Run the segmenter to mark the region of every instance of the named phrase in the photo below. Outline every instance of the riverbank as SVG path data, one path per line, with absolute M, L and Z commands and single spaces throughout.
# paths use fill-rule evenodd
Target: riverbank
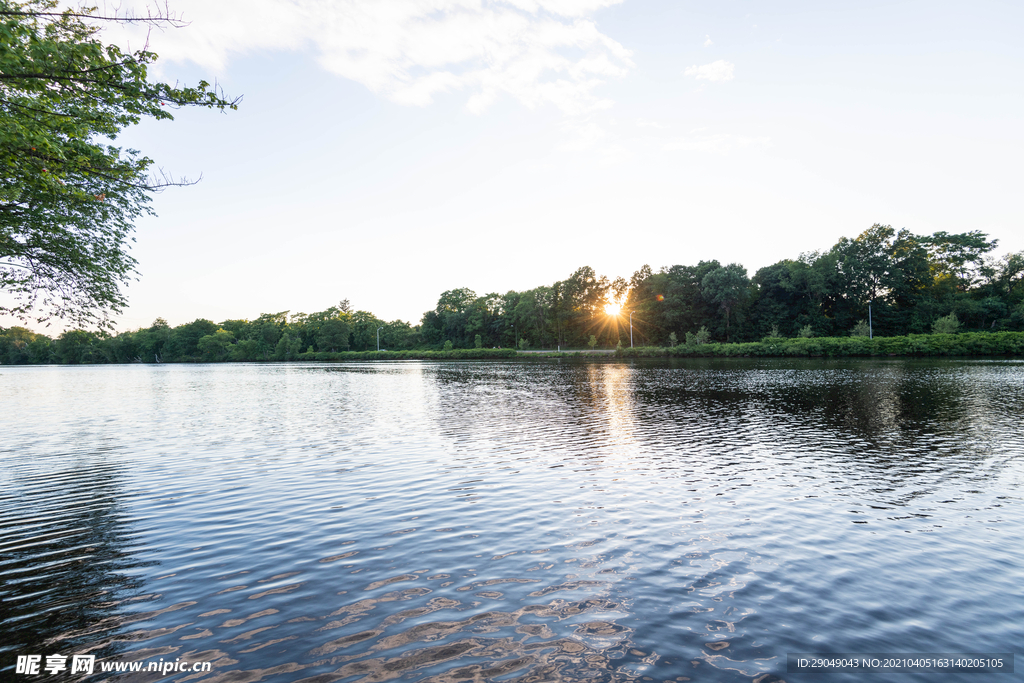
M 616 357 L 627 358 L 683 357 L 860 357 L 905 356 L 923 357 L 936 356 L 1024 356 L 1024 332 L 977 332 L 957 334 L 925 334 L 874 338 L 858 337 L 788 338 L 774 338 L 748 343 L 710 343 L 691 345 L 682 344 L 674 347 L 639 347 L 622 349 L 616 352 Z
M 430 350 L 400 350 L 328 352 L 308 352 L 298 354 L 295 359 L 299 361 L 326 361 L 377 360 L 456 360 L 495 359 L 512 358 L 517 356 L 516 350 L 509 348 L 495 349 L 491 348 L 471 348 L 434 351 Z
M 419 360 L 454 360 L 545 359 L 560 358 L 583 359 L 594 361 L 639 358 L 699 357 L 883 357 L 892 356 L 915 357 L 979 357 L 1024 356 L 1024 332 L 975 332 L 956 334 L 928 334 L 887 337 L 772 338 L 750 343 L 711 343 L 665 347 L 653 347 L 518 351 L 511 348 L 479 348 L 440 350 L 411 349 L 401 350 L 328 352 L 306 352 L 283 358 L 233 358 L 222 352 L 217 358 L 209 354 L 195 355 L 164 362 L 178 363 L 283 362 L 306 361 L 319 362 Z M 116 364 L 125 362 L 101 353 L 90 353 L 65 364 Z M 33 365 L 54 364 L 56 356 L 44 353 L 45 360 L 33 362 L 29 357 L 14 363 L 0 361 L 0 365 Z M 142 362 L 140 357 L 133 362 Z

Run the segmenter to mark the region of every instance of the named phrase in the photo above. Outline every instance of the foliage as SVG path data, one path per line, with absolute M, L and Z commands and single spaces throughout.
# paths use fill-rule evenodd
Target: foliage
M 724 313 L 726 328 L 726 339 L 728 342 L 730 322 L 730 311 L 745 298 L 750 284 L 744 267 L 739 264 L 734 263 L 709 271 L 701 281 L 701 291 L 704 299 L 710 303 L 718 304 Z
M 135 219 L 149 212 L 149 194 L 173 182 L 149 177 L 152 161 L 136 151 L 104 143 L 143 118 L 171 119 L 170 107 L 236 108 L 205 81 L 192 88 L 147 81 L 147 69 L 157 56 L 144 49 L 129 54 L 100 42 L 93 9 L 57 11 L 57 0 L 0 0 L 0 164 L 5 169 L 0 186 L 0 289 L 12 296 L 13 301 L 0 307 L 0 312 L 41 322 L 55 316 L 79 326 L 110 327 L 109 314 L 120 312 L 126 301 L 121 289 L 134 275 L 137 263 L 127 252 Z
M 302 345 L 300 339 L 289 331 L 281 336 L 275 348 L 274 359 L 280 361 L 288 361 L 295 360 L 298 356 Z
M 624 358 L 669 357 L 865 357 L 911 356 L 1019 356 L 1024 354 L 1024 332 L 998 332 L 994 333 L 974 332 L 955 335 L 941 334 L 866 338 L 860 337 L 796 338 L 744 343 L 712 343 L 691 346 L 681 345 L 673 348 L 649 347 L 625 348 L 617 351 L 617 355 Z
M 937 275 L 952 278 L 955 282 L 957 288 L 964 291 L 974 283 L 983 264 L 984 255 L 993 250 L 997 246 L 998 240 L 987 240 L 987 235 L 976 230 L 967 233 L 951 234 L 943 231 L 937 232 L 923 241 L 927 247 L 932 258 L 932 266 Z
M 477 349 L 454 349 L 443 351 L 416 349 L 412 350 L 388 351 L 341 352 L 337 353 L 321 352 L 299 354 L 298 361 L 314 361 L 329 362 L 363 360 L 414 360 L 418 359 L 427 360 L 480 360 L 512 358 L 516 357 L 517 352 L 511 348 L 485 348 Z
M 197 343 L 197 349 L 202 355 L 203 360 L 214 362 L 222 361 L 229 357 L 231 344 L 234 342 L 234 334 L 224 329 L 218 329 L 214 334 L 201 337 Z
M 951 313 L 948 315 L 938 319 L 933 323 L 932 328 L 933 334 L 953 334 L 957 333 L 960 327 L 960 323 L 955 313 Z
M 10 365 L 19 364 L 46 364 L 54 361 L 55 348 L 52 340 L 44 335 L 35 333 L 23 327 L 15 327 L 5 329 L 0 327 L 0 364 Z
M 872 334 L 868 323 L 865 319 L 860 319 L 850 332 L 850 336 L 855 337 L 868 337 Z
M 528 290 L 478 295 L 468 287 L 447 290 L 416 327 L 400 320 L 386 322 L 366 310 L 355 310 L 347 300 L 316 313 L 267 312 L 254 320 L 231 319 L 217 323 L 202 319 L 173 328 L 160 318 L 148 328 L 112 335 L 70 336 L 62 342 L 18 328 L 0 332 L 0 363 L 115 362 L 271 361 L 324 354 L 376 352 L 378 328 L 382 350 L 448 353 L 491 349 L 620 348 L 630 345 L 630 315 L 637 347 L 668 347 L 677 355 L 872 355 L 883 338 L 915 339 L 910 349 L 896 349 L 900 353 L 918 353 L 918 343 L 934 330 L 948 329 L 936 322 L 953 314 L 964 332 L 998 333 L 1024 330 L 1024 252 L 976 263 L 994 241 L 969 233 L 960 275 L 946 273 L 961 261 L 936 261 L 930 249 L 957 236 L 917 236 L 878 223 L 854 239 L 841 239 L 831 250 L 807 252 L 762 268 L 749 280 L 741 265 L 710 261 L 652 269 L 645 265 L 627 279 L 610 280 L 585 265 L 557 283 Z M 610 316 L 604 308 L 613 298 L 626 312 Z M 928 341 L 929 353 L 953 353 L 945 345 Z M 867 339 L 868 304 L 871 310 L 875 340 Z
M 685 336 L 685 345 L 689 347 L 697 346 L 705 344 L 710 340 L 710 334 L 706 327 L 702 326 L 696 333 L 687 332 Z

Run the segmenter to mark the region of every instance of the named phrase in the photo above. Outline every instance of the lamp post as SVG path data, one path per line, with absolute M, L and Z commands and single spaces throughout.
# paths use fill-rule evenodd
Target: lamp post
M 633 333 L 632 316 L 634 312 L 635 311 L 631 311 L 629 316 L 630 332 L 630 347 L 633 348 Z
M 381 329 L 383 329 L 383 326 L 377 328 L 377 350 L 379 353 L 380 349 L 380 336 L 379 334 Z
M 519 347 L 519 343 L 518 336 L 517 327 L 515 323 L 512 323 L 511 326 L 513 327 L 516 341 L 515 343 L 515 347 L 518 352 Z
M 873 339 L 872 318 L 871 304 L 869 303 L 868 307 L 869 317 L 869 339 Z

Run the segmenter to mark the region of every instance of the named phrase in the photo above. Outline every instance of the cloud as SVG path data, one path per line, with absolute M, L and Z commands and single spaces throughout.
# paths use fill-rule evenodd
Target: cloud
M 706 39 L 703 44 L 704 47 L 709 47 L 714 44 L 709 35 L 706 35 Z
M 684 75 L 689 76 L 693 76 L 698 80 L 706 80 L 714 82 L 728 81 L 734 79 L 734 64 L 723 60 L 718 60 L 709 64 L 698 66 L 695 65 L 688 68 L 684 71 Z
M 186 28 L 155 32 L 150 36 L 153 49 L 166 61 L 192 62 L 217 72 L 236 56 L 271 50 L 310 50 L 326 71 L 362 84 L 376 94 L 403 105 L 425 106 L 441 93 L 464 91 L 470 111 L 482 112 L 504 93 L 533 108 L 550 103 L 569 115 L 580 115 L 611 105 L 593 93 L 606 79 L 623 77 L 633 65 L 630 51 L 600 31 L 591 16 L 598 10 L 624 0 L 385 0 L 175 0 L 173 7 L 190 25 Z M 122 27 L 137 47 L 144 39 L 145 27 Z
M 699 129 L 683 137 L 676 138 L 668 142 L 665 150 L 700 151 L 718 153 L 726 153 L 737 149 L 748 148 L 762 148 L 771 146 L 771 140 L 767 137 L 748 137 L 729 134 L 708 134 Z
M 636 121 L 636 125 L 639 127 L 647 127 L 661 129 L 665 129 L 668 127 L 655 121 L 650 121 L 639 117 Z

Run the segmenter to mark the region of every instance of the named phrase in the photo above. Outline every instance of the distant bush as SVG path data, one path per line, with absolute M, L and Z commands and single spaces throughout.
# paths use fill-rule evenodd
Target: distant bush
M 685 344 L 670 348 L 658 347 L 625 348 L 616 351 L 618 356 L 626 358 L 661 357 L 814 357 L 927 356 L 981 356 L 1024 355 L 1024 332 L 975 332 L 958 334 L 927 334 L 870 338 L 858 336 L 838 337 L 767 339 L 761 342 L 743 343 L 727 343 Z
M 710 339 L 710 334 L 705 325 L 703 326 L 694 334 L 687 332 L 685 336 L 685 345 L 688 347 L 698 346 L 706 344 Z
M 860 320 L 850 332 L 851 337 L 869 337 L 871 332 L 868 323 L 864 320 Z
M 413 350 L 381 351 L 316 352 L 299 354 L 298 361 L 324 361 L 379 360 L 454 359 L 458 360 L 511 358 L 516 357 L 517 353 L 514 349 L 508 348 L 497 349 L 477 348 L 469 349 L 454 349 L 446 351 Z
M 813 337 L 813 329 L 811 324 L 804 325 L 799 331 L 798 337 L 803 338 L 809 338 Z
M 960 322 L 954 312 L 949 314 L 950 315 L 939 318 L 933 323 L 932 328 L 933 334 L 956 334 L 960 327 Z

